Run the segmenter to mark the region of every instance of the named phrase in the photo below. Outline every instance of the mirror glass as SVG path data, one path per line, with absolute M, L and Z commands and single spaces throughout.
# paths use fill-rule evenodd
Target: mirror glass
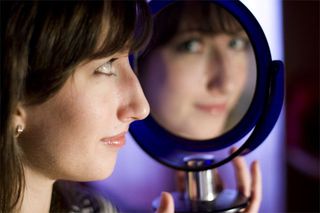
M 138 76 L 145 94 L 150 104 L 151 116 L 163 127 L 174 135 L 188 139 L 197 140 L 205 140 L 217 137 L 231 129 L 240 121 L 247 111 L 252 101 L 255 89 L 257 72 L 254 52 L 245 30 L 232 14 L 221 7 L 211 2 L 201 1 L 179 1 L 169 5 L 154 15 L 154 31 L 150 42 L 144 52 L 139 55 L 137 62 Z

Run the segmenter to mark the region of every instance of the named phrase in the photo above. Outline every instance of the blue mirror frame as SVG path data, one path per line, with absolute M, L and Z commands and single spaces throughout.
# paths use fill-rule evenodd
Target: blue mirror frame
M 280 61 L 272 61 L 269 47 L 264 32 L 254 16 L 241 2 L 236 0 L 232 1 L 214 0 L 210 1 L 228 10 L 241 24 L 244 28 L 252 44 L 254 51 L 256 60 L 257 72 L 256 86 L 254 96 L 250 106 L 244 117 L 232 129 L 220 136 L 212 139 L 199 141 L 191 140 L 174 135 L 158 125 L 156 121 L 150 115 L 144 120 L 133 122 L 129 129 L 131 134 L 138 144 L 146 153 L 159 162 L 169 167 L 180 170 L 191 171 L 199 171 L 218 167 L 230 161 L 235 157 L 239 155 L 245 155 L 252 151 L 262 143 L 272 130 L 280 114 L 283 102 L 284 94 L 284 74 L 283 63 Z M 188 156 L 201 153 L 207 153 L 227 148 L 240 140 L 250 132 L 252 131 L 250 135 L 243 145 L 238 150 L 227 157 L 203 166 L 200 168 L 191 168 L 187 167 L 183 159 Z M 160 1 L 152 1 L 148 4 L 153 15 L 176 1 L 166 0 Z

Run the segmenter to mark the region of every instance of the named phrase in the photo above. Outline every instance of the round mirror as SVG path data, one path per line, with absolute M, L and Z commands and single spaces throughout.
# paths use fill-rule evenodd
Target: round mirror
M 233 128 L 243 117 L 247 111 L 252 101 L 255 89 L 256 79 L 256 66 L 255 57 L 250 40 L 244 28 L 233 15 L 221 6 L 205 1 L 179 1 L 169 5 L 154 15 L 154 31 L 151 41 L 144 52 L 138 58 L 138 70 L 140 82 L 150 105 L 151 115 L 158 124 L 174 135 L 193 140 L 208 140 L 219 136 Z
M 208 1 L 151 1 L 149 5 L 154 18 L 154 26 L 152 38 L 145 50 L 135 57 L 135 65 L 141 85 L 150 104 L 151 113 L 145 120 L 133 122 L 130 126 L 130 132 L 140 147 L 148 154 L 156 160 L 172 168 L 189 171 L 198 171 L 217 167 L 228 162 L 238 155 L 248 153 L 260 145 L 272 129 L 279 115 L 283 100 L 283 63 L 278 61 L 272 61 L 268 44 L 265 36 L 259 24 L 249 10 L 239 1 L 226 1 L 222 0 Z M 187 165 L 188 159 L 208 159 L 207 163 L 196 168 Z M 233 145 L 240 147 L 235 153 L 229 154 L 229 148 Z

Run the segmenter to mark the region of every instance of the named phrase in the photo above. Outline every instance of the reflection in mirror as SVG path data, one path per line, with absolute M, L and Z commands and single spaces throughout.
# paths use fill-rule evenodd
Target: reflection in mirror
M 154 33 L 148 46 L 138 59 L 138 71 L 140 81 L 151 108 L 151 114 L 158 123 L 170 132 L 184 138 L 196 140 L 203 140 L 215 138 L 229 130 L 237 124 L 245 114 L 249 107 L 253 97 L 256 80 L 256 67 L 254 53 L 247 35 L 245 31 L 238 21 L 224 9 L 211 2 L 199 1 L 180 1 L 169 5 L 154 16 Z

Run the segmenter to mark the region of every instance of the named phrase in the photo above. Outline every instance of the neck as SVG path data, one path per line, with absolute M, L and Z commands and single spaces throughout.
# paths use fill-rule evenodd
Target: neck
M 21 213 L 36 213 L 40 212 L 42 213 L 49 212 L 50 208 L 52 189 L 52 188 L 54 181 L 44 176 L 40 173 L 34 170 L 27 165 L 24 165 L 25 180 L 26 182 L 24 194 L 21 207 Z

